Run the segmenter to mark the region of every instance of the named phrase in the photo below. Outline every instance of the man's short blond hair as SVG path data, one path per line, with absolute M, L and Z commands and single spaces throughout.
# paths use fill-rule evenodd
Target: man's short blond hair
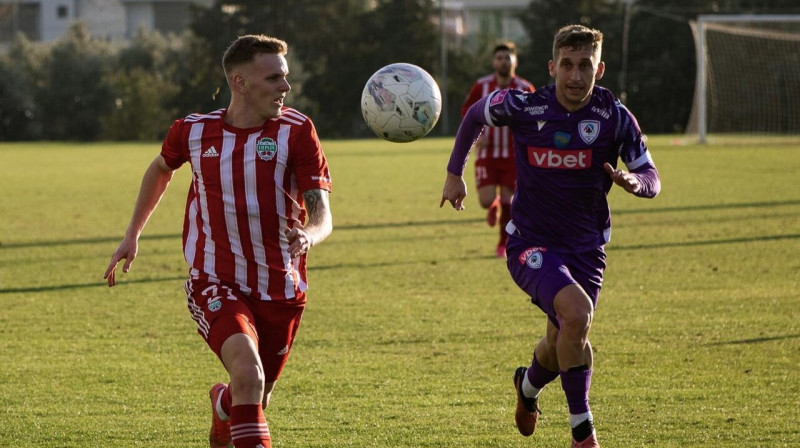
M 286 42 L 271 36 L 250 34 L 238 37 L 227 49 L 224 54 L 222 62 L 226 75 L 230 72 L 232 68 L 238 65 L 250 62 L 254 59 L 255 55 L 263 53 L 285 55 L 288 51 L 288 46 Z

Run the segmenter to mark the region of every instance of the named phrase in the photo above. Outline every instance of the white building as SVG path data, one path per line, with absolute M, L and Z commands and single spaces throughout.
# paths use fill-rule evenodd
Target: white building
M 478 38 L 487 38 L 493 40 L 507 39 L 519 44 L 526 42 L 529 38 L 519 16 L 528 6 L 531 0 L 442 0 L 445 12 L 445 26 L 448 34 L 456 37 L 455 46 L 475 44 Z
M 113 40 L 123 40 L 132 37 L 140 27 L 165 33 L 179 33 L 187 29 L 189 18 L 189 5 L 193 3 L 209 7 L 214 0 L 0 0 L 0 45 L 11 42 L 19 31 L 33 41 L 52 41 L 63 35 L 74 21 L 80 20 L 86 23 L 92 36 Z M 528 39 L 518 14 L 528 7 L 529 0 L 439 0 L 438 5 L 444 7 L 446 32 L 455 40 L 451 43 L 457 46 L 474 44 L 479 37 L 494 39 L 509 39 L 519 43 Z
M 132 37 L 140 27 L 159 31 L 163 33 L 180 33 L 186 29 L 189 19 L 189 5 L 193 3 L 208 6 L 212 4 L 213 0 L 0 0 L 0 44 L 12 41 L 18 32 L 24 33 L 31 41 L 51 41 L 63 35 L 74 21 L 79 20 L 85 22 L 93 36 L 114 40 L 123 40 Z

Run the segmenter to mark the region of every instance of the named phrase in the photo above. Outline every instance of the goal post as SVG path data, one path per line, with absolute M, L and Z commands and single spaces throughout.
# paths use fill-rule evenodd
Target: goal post
M 687 129 L 688 134 L 697 133 L 699 143 L 706 143 L 709 134 L 750 135 L 800 135 L 800 31 L 800 15 L 750 15 L 701 15 L 691 24 L 695 39 L 697 69 L 694 105 Z

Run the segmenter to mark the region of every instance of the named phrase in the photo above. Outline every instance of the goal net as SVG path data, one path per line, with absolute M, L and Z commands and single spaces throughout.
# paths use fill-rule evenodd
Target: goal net
M 709 137 L 727 137 L 762 140 L 768 138 L 800 137 L 800 15 L 742 15 L 734 16 L 702 15 L 692 24 L 697 52 L 697 75 L 694 105 L 686 133 L 697 134 L 699 142 L 706 142 Z

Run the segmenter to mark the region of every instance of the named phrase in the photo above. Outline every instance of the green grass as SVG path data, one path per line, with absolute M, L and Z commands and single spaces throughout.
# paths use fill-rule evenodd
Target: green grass
M 533 344 L 543 333 L 546 319 L 513 284 L 502 262 L 492 257 L 496 232 L 486 227 L 470 180 L 466 212 L 438 208 L 451 139 L 432 138 L 404 145 L 369 140 L 324 142 L 334 180 L 334 234 L 311 252 L 309 303 L 293 353 L 267 412 L 276 447 L 568 447 L 567 409 L 558 381 L 542 393 L 543 421 L 532 439 L 519 437 L 513 424 L 514 396 L 510 378 L 515 366 L 528 363 Z M 602 447 L 799 447 L 798 398 L 800 394 L 800 147 L 791 145 L 688 146 L 667 137 L 649 140 L 663 179 L 663 194 L 651 201 L 634 198 L 615 189 L 611 194 L 614 228 L 605 283 L 591 336 L 596 352 L 591 400 Z M 159 149 L 159 144 L 7 144 L 0 145 L 0 399 L 0 445 L 19 447 L 207 447 L 208 388 L 226 374 L 194 329 L 181 288 L 186 273 L 179 240 L 189 169 L 180 170 L 141 239 L 139 258 L 115 288 L 106 288 L 101 275 L 127 224 L 143 171 Z

